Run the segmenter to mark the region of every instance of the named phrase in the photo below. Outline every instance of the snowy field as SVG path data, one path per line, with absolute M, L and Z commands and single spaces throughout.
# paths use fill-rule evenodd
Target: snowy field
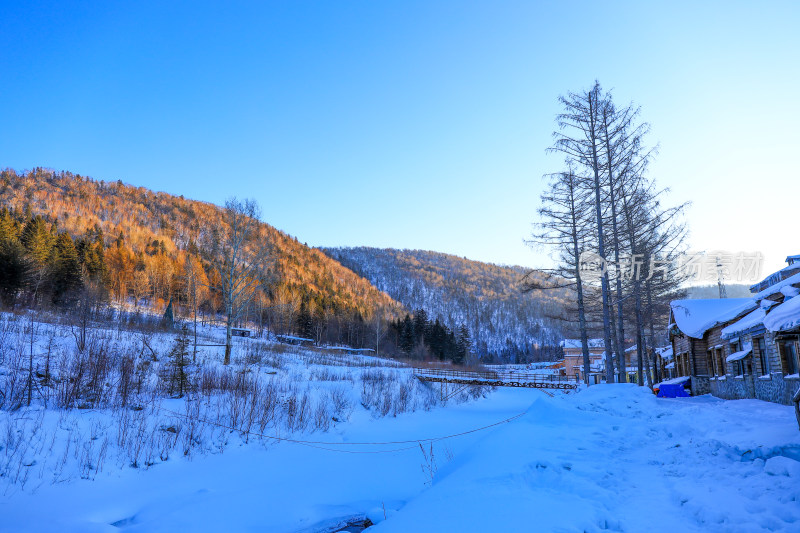
M 104 387 L 86 389 L 104 397 L 77 398 L 82 409 L 55 408 L 68 381 L 58 382 L 59 360 L 68 361 L 75 338 L 57 325 L 38 325 L 32 337 L 23 320 L 2 319 L 0 335 L 6 332 L 1 372 L 6 384 L 27 362 L 14 355 L 26 339 L 34 338 L 37 366 L 46 352 L 52 355 L 53 397 L 0 413 L 0 531 L 109 532 L 211 531 L 330 532 L 349 517 L 367 517 L 375 524 L 369 532 L 437 531 L 800 531 L 800 436 L 792 408 L 753 400 L 723 401 L 708 397 L 660 400 L 636 385 L 595 386 L 578 393 L 551 396 L 533 389 L 501 389 L 474 395 L 462 393 L 443 402 L 440 387 L 417 383 L 408 370 L 372 357 L 337 356 L 306 350 L 280 348 L 241 339 L 236 352 L 243 354 L 228 371 L 217 367 L 213 347 L 204 351 L 195 371 L 212 368 L 216 378 L 182 399 L 163 398 L 160 365 L 165 365 L 173 337 L 157 333 L 148 344 L 158 356 L 140 390 L 131 392 L 125 406 L 119 405 L 119 372 L 109 370 Z M 110 330 L 103 333 L 110 351 L 151 360 L 138 334 Z M 228 372 L 250 379 L 250 385 L 225 385 L 220 373 Z

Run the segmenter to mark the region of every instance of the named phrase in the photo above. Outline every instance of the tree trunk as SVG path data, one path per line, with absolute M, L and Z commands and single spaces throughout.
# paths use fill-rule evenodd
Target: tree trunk
M 649 312 L 649 320 L 648 320 L 650 340 L 649 345 L 652 351 L 655 349 L 655 332 L 653 314 L 652 293 L 652 289 L 650 279 L 647 279 L 645 285 L 645 289 L 647 297 L 647 305 Z M 655 352 L 653 351 L 653 368 L 654 382 L 658 384 L 661 380 L 660 371 L 657 360 L 655 356 Z
M 576 267 L 575 272 L 577 292 L 579 323 L 584 370 L 584 381 L 587 386 L 590 386 L 589 376 L 591 368 L 590 357 L 588 345 L 588 340 L 583 292 L 582 281 L 580 274 L 580 266 L 577 260 L 579 254 L 577 232 L 573 223 L 573 249 L 576 259 Z
M 232 330 L 233 314 L 232 307 L 229 303 L 227 311 L 226 324 L 226 341 L 225 348 L 224 365 L 229 365 L 231 361 L 232 341 Z
M 644 370 L 643 366 L 644 350 L 644 326 L 642 318 L 641 293 L 641 284 L 637 279 L 634 284 L 637 339 L 637 382 L 639 386 L 644 386 Z M 650 382 L 650 378 L 649 375 L 647 381 Z
M 601 203 L 601 195 L 600 172 L 597 151 L 597 144 L 598 140 L 596 135 L 597 125 L 595 114 L 597 110 L 599 90 L 597 87 L 590 95 L 589 101 L 590 107 L 591 139 L 592 145 L 591 149 L 594 178 L 594 186 L 598 239 L 598 252 L 604 264 L 601 274 L 601 284 L 605 355 L 606 367 L 606 377 L 607 383 L 615 383 L 610 324 L 609 287 L 608 273 L 605 263 L 606 258 L 605 254 L 603 222 Z
M 616 319 L 615 344 L 618 356 L 619 371 L 618 376 L 619 381 L 627 381 L 624 345 L 625 341 L 624 334 L 624 323 L 621 276 L 619 271 L 620 259 L 619 243 L 620 239 L 617 221 L 617 199 L 615 195 L 613 165 L 613 160 L 608 128 L 608 119 L 604 110 L 603 119 L 603 130 L 607 161 L 609 185 L 610 201 L 615 263 L 617 267 L 616 276 L 616 299 L 617 315 Z

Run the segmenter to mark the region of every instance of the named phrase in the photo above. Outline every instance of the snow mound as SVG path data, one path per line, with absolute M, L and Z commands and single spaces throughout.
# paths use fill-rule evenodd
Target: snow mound
M 782 456 L 777 456 L 769 459 L 765 462 L 764 471 L 768 474 L 775 476 L 785 476 L 794 478 L 796 480 L 800 480 L 800 462 L 790 458 Z

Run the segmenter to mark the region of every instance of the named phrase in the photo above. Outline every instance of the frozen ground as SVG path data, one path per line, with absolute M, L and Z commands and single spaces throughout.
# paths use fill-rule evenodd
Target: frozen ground
M 800 531 L 800 438 L 792 408 L 753 400 L 723 401 L 708 397 L 660 400 L 636 385 L 595 386 L 576 394 L 549 396 L 538 390 L 500 389 L 475 399 L 462 395 L 443 403 L 438 389 L 416 382 L 407 370 L 373 358 L 335 356 L 304 350 L 283 351 L 242 341 L 237 351 L 248 356 L 221 371 L 210 349 L 201 356 L 214 381 L 186 399 L 163 399 L 158 374 L 172 340 L 154 336 L 150 345 L 159 356 L 148 368 L 141 393 L 131 393 L 126 407 L 120 404 L 118 363 L 112 356 L 104 387 L 84 387 L 101 397 L 81 396 L 78 403 L 95 402 L 95 408 L 54 409 L 69 383 L 57 375 L 69 367 L 72 337 L 54 326 L 41 325 L 33 352 L 53 354 L 54 389 L 47 405 L 0 410 L 0 532 L 147 532 L 204 531 L 323 532 L 343 518 L 365 514 L 376 524 L 369 532 L 454 531 Z M 8 391 L 12 376 L 25 376 L 24 342 L 25 321 L 0 322 L 0 335 L 6 334 L 0 377 Z M 139 336 L 110 330 L 96 339 L 97 353 L 128 354 L 138 364 L 152 359 Z M 249 379 L 243 388 L 221 384 L 224 371 Z M 268 407 L 271 415 L 263 419 L 251 413 Z M 184 416 L 201 417 L 205 422 L 191 424 Z

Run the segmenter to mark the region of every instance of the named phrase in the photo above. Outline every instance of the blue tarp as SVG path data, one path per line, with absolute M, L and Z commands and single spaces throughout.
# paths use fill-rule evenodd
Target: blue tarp
M 685 389 L 682 383 L 680 384 L 661 384 L 658 391 L 657 397 L 669 398 L 682 397 L 689 397 L 689 395 Z

